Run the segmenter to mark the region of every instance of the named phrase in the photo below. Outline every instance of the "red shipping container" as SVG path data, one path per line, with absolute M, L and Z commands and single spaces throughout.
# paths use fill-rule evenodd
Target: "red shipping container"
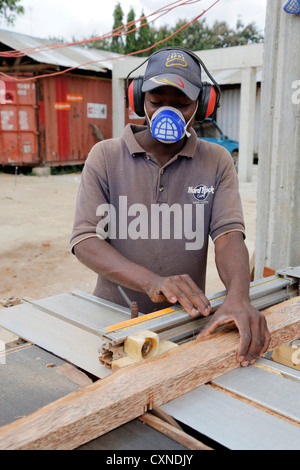
M 83 163 L 93 145 L 102 139 L 106 139 L 112 137 L 112 81 L 104 78 L 65 75 L 40 79 L 38 90 L 40 146 L 41 157 L 44 165 L 51 166 Z
M 0 121 L 0 164 L 5 165 L 15 165 L 38 164 L 40 161 L 38 154 L 37 123 L 36 86 L 36 81 L 24 82 L 18 82 L 7 80 L 1 80 Z

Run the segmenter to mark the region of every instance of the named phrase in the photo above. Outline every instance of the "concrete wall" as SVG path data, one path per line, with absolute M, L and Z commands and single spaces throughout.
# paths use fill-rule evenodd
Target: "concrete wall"
M 283 0 L 268 0 L 266 20 L 264 60 L 261 99 L 261 127 L 263 131 L 260 138 L 258 176 L 257 221 L 255 278 L 262 276 L 264 266 L 268 266 L 274 269 L 300 265 L 300 86 L 300 62 L 299 58 L 300 42 L 300 15 L 287 14 L 282 8 Z

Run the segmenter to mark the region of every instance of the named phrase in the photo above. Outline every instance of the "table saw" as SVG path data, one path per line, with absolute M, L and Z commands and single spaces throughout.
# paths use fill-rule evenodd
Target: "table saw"
M 175 348 L 194 339 L 208 319 L 200 316 L 192 319 L 179 304 L 147 315 L 140 314 L 133 316 L 129 306 L 123 307 L 86 293 L 76 291 L 69 294 L 61 294 L 38 300 L 25 299 L 18 305 L 0 310 L 0 326 L 14 333 L 21 339 L 21 343 L 0 352 L 0 403 L 0 425 L 4 425 L 44 405 L 37 400 L 34 404 L 30 398 L 30 385 L 22 397 L 23 411 L 18 404 L 18 415 L 5 416 L 3 410 L 13 409 L 16 398 L 10 391 L 21 388 L 19 373 L 13 387 L 5 375 L 10 365 L 10 378 L 15 365 L 11 358 L 23 357 L 33 351 L 33 356 L 48 355 L 46 364 L 54 364 L 53 370 L 50 366 L 46 372 L 52 374 L 48 389 L 55 388 L 58 375 L 54 372 L 56 366 L 70 365 L 83 374 L 88 382 L 109 377 L 118 369 L 127 366 L 126 359 L 131 363 L 164 354 L 165 348 Z M 212 448 L 243 449 L 300 449 L 300 371 L 296 369 L 300 361 L 300 350 L 297 341 L 295 347 L 295 368 L 274 362 L 270 354 L 258 360 L 255 366 L 235 369 L 161 406 L 158 412 L 179 425 L 201 441 L 208 442 Z M 183 444 L 165 438 L 159 431 L 141 425 L 141 421 L 136 419 L 79 448 L 103 448 L 107 445 L 111 449 L 115 444 L 119 450 L 123 448 L 152 449 L 185 449 Z M 250 297 L 252 305 L 261 310 L 299 295 L 300 266 L 279 270 L 272 276 L 250 283 Z M 220 306 L 227 294 L 223 291 L 209 297 L 213 312 Z M 59 375 L 62 396 L 80 385 L 67 377 L 67 388 Z M 35 358 L 25 362 L 34 375 L 37 363 Z M 141 429 L 153 435 L 146 444 L 141 437 Z M 46 402 L 54 401 L 56 396 L 49 393 L 49 397 L 44 396 Z M 131 429 L 131 440 L 129 445 L 127 429 Z M 25 406 L 30 400 L 32 408 Z M 36 372 L 36 378 L 41 373 L 42 369 Z M 133 337 L 133 343 L 127 340 Z M 39 395 L 39 388 L 34 390 Z

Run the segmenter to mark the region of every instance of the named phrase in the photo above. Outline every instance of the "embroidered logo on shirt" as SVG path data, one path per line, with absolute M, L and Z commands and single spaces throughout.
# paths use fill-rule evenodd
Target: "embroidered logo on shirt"
M 189 188 L 188 186 L 188 194 L 193 194 L 194 198 L 198 201 L 196 202 L 204 202 L 207 198 L 209 194 L 214 194 L 214 187 L 212 186 L 209 187 L 203 184 L 201 184 L 194 187 L 190 186 Z

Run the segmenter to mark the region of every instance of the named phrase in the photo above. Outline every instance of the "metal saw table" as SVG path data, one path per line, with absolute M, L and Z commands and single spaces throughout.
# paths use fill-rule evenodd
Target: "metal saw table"
M 150 315 L 139 315 L 138 320 L 131 319 L 130 309 L 112 303 L 82 292 L 74 292 L 70 294 L 61 294 L 34 301 L 24 301 L 18 305 L 0 310 L 0 326 L 16 334 L 26 342 L 14 352 L 14 358 L 34 354 L 26 360 L 32 373 L 43 382 L 38 362 L 34 357 L 48 355 L 43 361 L 49 364 L 59 362 L 59 366 L 70 364 L 95 381 L 112 374 L 107 363 L 98 361 L 102 350 L 120 343 L 120 339 L 126 329 L 132 332 L 137 326 L 154 330 L 164 339 L 170 339 L 180 344 L 193 338 L 203 326 L 203 318 L 192 322 L 185 311 L 178 306 Z M 264 357 L 253 366 L 237 369 L 214 380 L 161 406 L 163 412 L 173 418 L 199 440 L 206 438 L 217 446 L 234 450 L 279 449 L 300 450 L 300 372 Z M 164 438 L 163 434 L 152 429 L 147 444 L 140 442 L 138 436 L 149 430 L 138 419 L 81 447 L 81 448 L 140 449 L 142 445 L 149 449 L 186 449 L 182 445 Z M 13 407 L 14 399 L 18 402 L 18 413 L 10 419 L 33 412 L 27 406 L 34 382 L 25 390 L 24 383 L 17 371 L 18 364 L 10 359 L 13 354 L 0 349 L 0 400 L 6 397 L 5 407 L 0 406 L 0 426 L 7 424 L 8 396 L 11 402 L 9 406 Z M 289 268 L 263 280 L 251 283 L 250 293 L 251 301 L 257 308 L 264 309 L 299 293 L 300 268 Z M 54 369 L 44 367 L 42 372 L 52 375 L 53 386 L 61 395 L 52 394 L 50 385 L 48 398 L 38 386 L 34 392 L 48 403 L 81 386 L 68 379 L 59 377 L 60 385 L 56 386 L 58 374 L 54 378 Z M 214 311 L 220 304 L 227 293 L 221 292 L 209 298 Z M 45 403 L 37 399 L 30 401 L 37 409 Z M 21 389 L 24 395 L 21 401 L 17 394 Z M 130 445 L 125 439 L 131 435 Z

